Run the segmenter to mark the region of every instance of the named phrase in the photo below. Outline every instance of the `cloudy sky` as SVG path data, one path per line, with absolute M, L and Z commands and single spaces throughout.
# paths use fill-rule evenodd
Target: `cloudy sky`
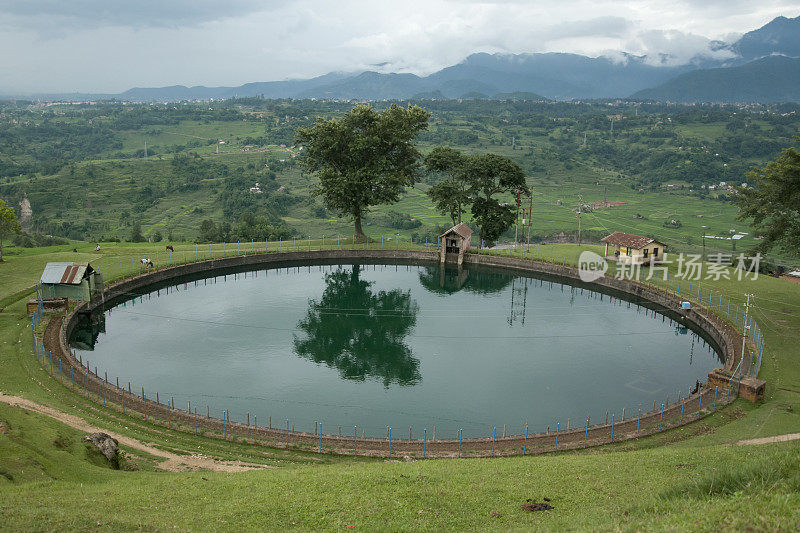
M 375 70 L 427 74 L 459 61 L 472 52 L 573 52 L 595 56 L 620 51 L 649 55 L 670 54 L 672 63 L 684 62 L 697 53 L 711 54 L 708 41 L 715 39 L 730 41 L 742 33 L 759 27 L 779 15 L 800 16 L 800 1 L 774 0 L 402 0 L 43 0 L 0 0 L 0 94 L 39 92 L 119 92 L 135 86 L 196 85 L 215 86 L 313 76 L 332 71 Z

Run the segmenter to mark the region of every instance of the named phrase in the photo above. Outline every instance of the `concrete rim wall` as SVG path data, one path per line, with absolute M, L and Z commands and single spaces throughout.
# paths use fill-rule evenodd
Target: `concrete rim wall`
M 208 274 L 220 269 L 246 269 L 258 266 L 315 261 L 386 260 L 405 262 L 439 264 L 439 251 L 385 250 L 327 250 L 321 251 L 267 253 L 208 260 L 164 268 L 110 284 L 104 292 L 104 299 L 81 303 L 65 320 L 52 320 L 45 334 L 45 345 L 53 354 L 78 375 L 78 386 L 108 402 L 122 404 L 123 395 L 126 409 L 144 413 L 145 398 L 112 385 L 77 361 L 67 345 L 80 313 L 90 312 L 110 301 L 159 283 L 166 283 L 179 277 Z M 401 454 L 431 457 L 506 455 L 543 453 L 559 449 L 582 448 L 648 435 L 676 425 L 675 421 L 680 413 L 680 424 L 704 417 L 702 411 L 714 408 L 733 399 L 730 386 L 727 391 L 706 386 L 697 393 L 670 405 L 618 421 L 554 432 L 493 438 L 448 439 L 426 440 L 393 439 L 391 445 L 392 455 Z M 253 440 L 255 433 L 260 444 L 283 448 L 288 440 L 294 449 L 353 454 L 354 436 L 319 435 L 276 428 L 254 427 L 242 423 L 228 422 L 157 403 L 148 397 L 146 409 L 149 417 L 165 427 L 167 419 L 187 432 L 201 427 L 206 434 Z M 591 284 L 581 283 L 576 268 L 527 259 L 477 254 L 467 254 L 465 265 L 483 265 L 520 272 L 558 276 L 594 289 L 610 289 L 672 309 L 680 308 L 681 298 L 636 282 L 603 277 Z M 706 309 L 697 307 L 685 313 L 685 317 L 717 343 L 725 360 L 725 371 L 733 369 L 741 356 L 741 336 L 731 324 Z M 358 455 L 386 456 L 389 442 L 383 438 L 358 438 Z

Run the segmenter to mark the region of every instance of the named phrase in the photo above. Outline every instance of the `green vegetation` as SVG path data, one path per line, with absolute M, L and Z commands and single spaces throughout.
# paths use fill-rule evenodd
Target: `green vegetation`
M 3 261 L 3 239 L 6 235 L 14 233 L 19 233 L 21 229 L 19 221 L 17 219 L 13 209 L 6 204 L 7 203 L 0 198 L 0 261 Z
M 740 209 L 740 218 L 754 220 L 754 226 L 764 237 L 758 248 L 765 251 L 777 248 L 791 255 L 800 256 L 800 154 L 793 148 L 787 148 L 776 160 L 769 163 L 762 169 L 756 170 L 747 175 L 755 182 L 755 188 L 740 189 L 735 201 Z
M 479 229 L 480 240 L 491 243 L 495 241 L 514 224 L 516 213 L 514 207 L 506 202 L 501 203 L 494 195 L 512 194 L 519 188 L 525 188 L 525 176 L 520 166 L 508 158 L 492 154 L 477 154 L 464 156 L 458 151 L 448 147 L 435 147 L 425 159 L 426 169 L 430 172 L 445 173 L 448 177 L 428 189 L 428 195 L 440 213 L 450 215 L 454 223 L 460 222 L 466 206 L 471 205 L 472 217 Z
M 796 475 L 800 453 L 800 441 L 740 447 L 723 445 L 741 440 L 800 431 L 800 368 L 795 364 L 793 332 L 800 328 L 800 286 L 774 278 L 708 281 L 707 287 L 740 300 L 744 291 L 756 294 L 754 315 L 763 329 L 767 345 L 761 376 L 768 380 L 767 401 L 757 406 L 741 400 L 700 422 L 648 438 L 592 450 L 526 458 L 443 460 L 401 463 L 289 452 L 171 431 L 77 396 L 41 369 L 31 350 L 30 329 L 19 291 L 35 281 L 46 261 L 76 257 L 68 246 L 18 250 L 3 264 L 2 294 L 19 293 L 4 301 L 0 321 L 0 389 L 75 415 L 93 424 L 179 454 L 202 453 L 207 456 L 273 465 L 280 468 L 234 474 L 210 472 L 160 473 L 160 458 L 123 445 L 128 470 L 116 471 L 88 456 L 78 432 L 41 415 L 0 404 L 0 507 L 3 522 L 13 529 L 116 529 L 153 528 L 221 529 L 225 528 L 274 529 L 294 526 L 306 529 L 327 529 L 354 525 L 362 529 L 592 529 L 795 530 L 800 524 L 800 491 Z M 77 257 L 100 265 L 125 263 L 163 248 L 154 244 L 106 244 L 97 255 L 89 244 L 79 244 Z M 526 256 L 574 262 L 581 249 L 574 245 L 533 245 Z M 521 509 L 528 498 L 551 498 L 552 511 L 530 513 Z M 154 493 L 171 496 L 153 499 Z
M 393 105 L 381 113 L 367 105 L 356 105 L 341 118 L 328 121 L 319 120 L 311 127 L 298 129 L 298 141 L 306 151 L 302 160 L 303 167 L 315 175 L 320 182 L 311 192 L 321 196 L 325 206 L 353 219 L 356 238 L 363 239 L 362 219 L 371 206 L 397 202 L 403 187 L 413 185 L 419 170 L 420 155 L 412 142 L 419 132 L 427 128 L 429 114 L 420 107 L 410 105 L 406 109 Z
M 33 354 L 25 302 L 47 261 L 91 261 L 108 279 L 130 274 L 145 256 L 165 264 L 269 249 L 320 248 L 354 246 L 351 227 L 313 193 L 318 184 L 296 164 L 295 130 L 316 120 L 340 117 L 351 107 L 348 103 L 241 99 L 221 103 L 161 105 L 40 105 L 0 102 L 0 195 L 16 208 L 27 197 L 33 212 L 13 246 L 6 246 L 0 273 L 0 391 L 55 408 L 91 424 L 180 455 L 195 454 L 278 467 L 242 473 L 161 471 L 160 458 L 124 444 L 126 470 L 115 471 L 87 451 L 78 431 L 48 417 L 0 403 L 0 519 L 7 529 L 335 529 L 350 525 L 369 530 L 453 529 L 800 530 L 800 441 L 752 446 L 728 446 L 741 440 L 800 432 L 800 367 L 796 358 L 800 315 L 800 286 L 774 277 L 705 280 L 702 286 L 741 305 L 745 293 L 755 294 L 752 312 L 764 335 L 766 347 L 760 376 L 768 382 L 765 402 L 756 405 L 740 400 L 699 422 L 647 438 L 589 450 L 532 457 L 397 462 L 286 451 L 168 430 L 76 395 L 42 370 Z M 421 153 L 428 153 L 435 145 L 452 144 L 465 154 L 492 153 L 518 163 L 535 192 L 531 247 L 483 251 L 575 264 L 581 250 L 603 248 L 541 242 L 575 239 L 578 196 L 583 196 L 582 233 L 592 241 L 615 230 L 655 236 L 674 250 L 699 251 L 704 234 L 708 251 L 730 253 L 756 246 L 763 231 L 744 226 L 718 182 L 741 183 L 746 170 L 777 157 L 798 129 L 797 106 L 690 106 L 508 102 L 472 100 L 424 102 L 431 115 L 428 129 L 419 135 Z M 450 177 L 432 173 L 400 191 L 398 203 L 376 206 L 364 219 L 364 233 L 390 247 L 421 246 L 453 221 L 456 210 L 437 210 L 427 192 Z M 525 500 L 551 498 L 552 512 L 523 512 Z M 103 242 L 97 252 L 94 241 L 137 240 L 141 237 L 164 243 Z M 80 240 L 61 245 L 40 233 Z M 746 236 L 729 241 L 732 230 Z M 414 379 L 414 372 L 390 379 Z M 308 328 L 323 317 L 311 315 Z M 513 239 L 513 229 L 498 239 Z M 224 240 L 229 244 L 193 244 Z
M 140 222 L 145 240 L 160 232 L 166 241 L 198 240 L 204 219 L 233 227 L 246 212 L 265 219 L 275 235 L 313 236 L 352 235 L 352 225 L 335 210 L 326 209 L 315 192 L 317 181 L 298 166 L 301 151 L 294 146 L 296 129 L 341 116 L 353 106 L 346 102 L 246 99 L 212 103 L 39 105 L 29 102 L 0 102 L 0 138 L 5 146 L 25 149 L 0 149 L 0 196 L 17 210 L 24 199 L 30 202 L 31 216 L 23 221 L 23 231 L 87 241 L 128 240 L 134 223 Z M 703 233 L 722 239 L 705 243 L 724 252 L 748 250 L 760 242 L 756 231 L 734 218 L 738 210 L 728 203 L 731 185 L 741 185 L 749 168 L 762 166 L 791 144 L 800 124 L 795 104 L 732 106 L 697 105 L 693 106 L 607 102 L 586 103 L 464 100 L 419 101 L 431 115 L 427 129 L 418 134 L 419 150 L 425 155 L 437 145 L 450 145 L 466 154 L 491 153 L 510 158 L 525 170 L 527 185 L 534 187 L 532 241 L 576 239 L 578 195 L 594 207 L 583 215 L 584 234 L 594 241 L 610 228 L 664 238 L 672 249 L 698 250 Z M 376 206 L 363 220 L 364 233 L 372 237 L 400 232 L 405 238 L 430 239 L 451 223 L 449 213 L 442 215 L 425 193 L 444 177 L 434 173 L 401 191 L 397 204 Z M 98 145 L 91 150 L 53 151 L 72 126 L 109 131 L 121 148 Z M 387 215 L 393 210 L 421 222 L 419 227 L 397 227 Z M 739 242 L 730 242 L 731 230 L 746 234 Z M 681 220 L 682 228 L 664 227 L 671 219 Z M 376 111 L 388 108 L 390 104 L 374 103 Z M 499 240 L 514 238 L 513 228 Z M 512 196 L 500 195 L 502 202 L 513 202 Z M 597 205 L 605 199 L 623 204 Z M 261 192 L 250 192 L 257 182 Z

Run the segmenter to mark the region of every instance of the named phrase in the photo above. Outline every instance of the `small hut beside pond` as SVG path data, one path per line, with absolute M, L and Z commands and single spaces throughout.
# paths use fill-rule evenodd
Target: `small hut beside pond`
M 88 301 L 102 293 L 103 285 L 102 275 L 88 263 L 55 262 L 47 264 L 40 279 L 42 298 L 66 298 L 76 301 Z
M 460 266 L 463 262 L 465 252 L 469 250 L 473 230 L 463 223 L 459 223 L 448 230 L 440 236 L 440 262 L 454 262 Z

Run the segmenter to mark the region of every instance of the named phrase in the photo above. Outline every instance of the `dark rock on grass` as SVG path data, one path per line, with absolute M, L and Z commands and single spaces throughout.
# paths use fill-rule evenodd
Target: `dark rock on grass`
M 531 512 L 536 511 L 547 511 L 555 508 L 549 504 L 550 498 L 544 498 L 545 502 L 538 502 L 534 499 L 528 499 L 526 503 L 522 507 L 523 510 Z
M 84 436 L 82 440 L 93 445 L 96 450 L 107 460 L 114 469 L 120 469 L 121 458 L 118 445 L 118 441 L 114 439 L 107 434 L 103 433 L 94 433 L 89 435 Z

